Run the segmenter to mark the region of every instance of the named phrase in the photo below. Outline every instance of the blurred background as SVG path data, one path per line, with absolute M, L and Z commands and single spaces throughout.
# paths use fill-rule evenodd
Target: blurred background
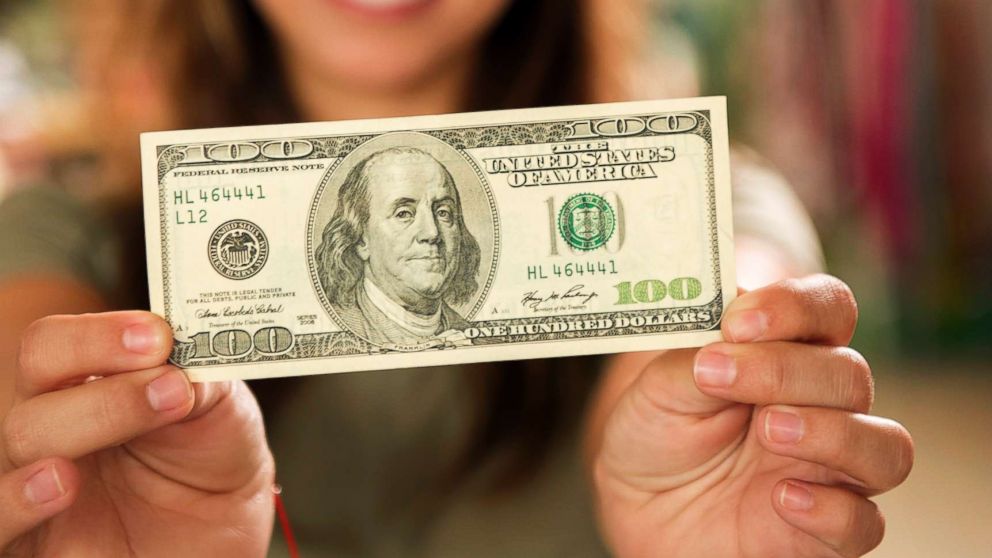
M 899 420 L 909 428 L 917 442 L 917 464 L 906 485 L 879 498 L 888 519 L 888 536 L 871 557 L 992 557 L 992 259 L 992 0 L 655 0 L 647 53 L 669 78 L 699 85 L 673 91 L 729 96 L 732 137 L 762 154 L 788 179 L 808 207 L 820 232 L 830 272 L 849 282 L 860 300 L 861 322 L 853 345 L 872 361 L 877 378 L 877 412 Z M 85 156 L 99 137 L 87 131 L 81 82 L 89 69 L 73 47 L 74 29 L 59 17 L 63 2 L 1 0 L 0 5 L 0 196 L 22 185 L 53 179 L 71 188 L 92 188 L 94 173 Z M 141 111 L 141 91 L 133 91 L 132 110 Z

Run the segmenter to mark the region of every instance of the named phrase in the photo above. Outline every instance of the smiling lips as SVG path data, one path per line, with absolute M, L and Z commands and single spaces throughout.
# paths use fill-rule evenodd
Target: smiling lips
M 331 0 L 332 3 L 353 12 L 369 17 L 375 17 L 394 18 L 412 15 L 419 12 L 433 4 L 436 0 Z
M 349 3 L 357 5 L 367 9 L 385 9 L 410 6 L 429 2 L 431 0 L 343 0 Z

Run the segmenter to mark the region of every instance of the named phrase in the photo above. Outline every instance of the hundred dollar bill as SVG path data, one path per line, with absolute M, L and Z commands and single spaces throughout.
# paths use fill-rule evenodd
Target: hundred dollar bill
M 719 339 L 722 311 L 735 295 L 726 107 L 724 98 L 699 98 L 370 120 L 148 133 L 141 136 L 148 267 L 152 310 L 165 318 L 175 331 L 172 360 L 198 382 L 697 346 Z

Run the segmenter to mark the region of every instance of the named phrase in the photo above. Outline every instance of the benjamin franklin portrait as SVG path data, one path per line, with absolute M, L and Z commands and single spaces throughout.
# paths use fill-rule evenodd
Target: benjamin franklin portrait
M 469 325 L 454 308 L 467 303 L 479 288 L 480 252 L 479 243 L 466 225 L 458 186 L 448 168 L 427 151 L 412 147 L 395 146 L 375 151 L 359 160 L 350 170 L 338 189 L 334 211 L 324 227 L 314 254 L 317 278 L 332 309 L 344 326 L 360 337 L 378 345 L 408 345 L 457 340 L 460 331 Z

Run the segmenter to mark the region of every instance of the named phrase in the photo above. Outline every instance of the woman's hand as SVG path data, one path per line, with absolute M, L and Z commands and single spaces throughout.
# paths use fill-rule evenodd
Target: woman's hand
M 34 323 L 23 336 L 14 405 L 3 421 L 0 487 L 0 548 L 16 556 L 263 556 L 267 548 L 272 524 L 272 485 L 275 467 L 266 444 L 259 407 L 243 382 L 192 385 L 182 371 L 165 363 L 171 347 L 172 332 L 163 320 L 144 311 L 49 317 Z
M 613 364 L 612 373 L 641 371 L 618 399 L 603 428 L 593 464 L 602 527 L 608 541 L 618 556 L 797 558 L 860 556 L 880 544 L 884 528 L 882 515 L 868 497 L 893 488 L 906 478 L 913 463 L 913 443 L 907 431 L 894 421 L 868 415 L 874 397 L 870 368 L 860 354 L 846 347 L 854 331 L 858 311 L 851 292 L 840 280 L 822 275 L 780 283 L 739 296 L 727 310 L 721 327 L 728 342 L 711 344 L 698 351 L 621 355 Z

